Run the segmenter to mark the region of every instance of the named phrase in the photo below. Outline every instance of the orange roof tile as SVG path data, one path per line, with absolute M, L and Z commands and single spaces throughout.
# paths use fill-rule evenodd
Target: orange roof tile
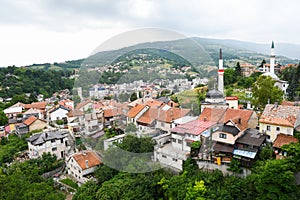
M 89 103 L 94 103 L 90 100 L 86 101 L 84 101 L 79 103 L 76 105 L 76 109 L 79 109 L 83 107 Z
M 95 152 L 85 151 L 84 152 L 78 153 L 72 156 L 74 159 L 79 165 L 82 169 L 83 170 L 99 165 L 102 163 L 99 157 Z M 88 167 L 87 165 L 88 162 Z M 86 162 L 87 160 L 87 164 Z
M 48 102 L 34 102 L 30 104 L 24 104 L 25 109 L 35 108 L 36 109 L 45 110 L 47 103 Z
M 78 109 L 75 109 L 70 111 L 67 113 L 68 118 L 69 117 L 83 116 L 84 114 L 84 112 Z
M 254 111 L 249 110 L 233 109 L 229 108 L 225 109 L 217 108 L 204 108 L 204 109 L 200 115 L 199 118 L 201 120 L 205 120 L 220 123 L 225 123 L 230 120 L 234 122 L 238 127 L 240 130 L 244 129 L 248 127 L 248 123 Z
M 267 104 L 262 114 L 259 121 L 261 123 L 277 125 L 281 126 L 292 127 L 296 128 L 299 124 L 297 124 L 297 119 L 300 113 L 300 107 L 296 106 L 289 106 L 279 105 Z
M 178 107 L 179 105 L 179 104 L 171 100 L 166 104 L 172 107 Z
M 141 104 L 136 104 L 134 108 L 133 106 L 132 110 L 131 108 L 127 114 L 128 117 L 133 118 L 146 106 Z
M 295 102 L 283 100 L 281 104 L 281 105 L 286 106 L 299 106 L 300 104 L 299 102 Z
M 149 101 L 145 104 L 151 107 L 159 107 L 164 103 L 162 101 L 152 100 L 150 101 Z
M 159 109 L 159 111 L 157 119 L 159 121 L 167 122 L 169 123 L 176 119 L 186 116 L 190 111 L 190 109 L 186 109 L 173 107 L 167 110 Z
M 31 116 L 22 123 L 26 124 L 28 127 L 30 125 L 38 119 L 34 116 Z
M 153 107 L 149 108 L 137 121 L 138 123 L 142 123 L 147 124 L 149 125 L 153 123 L 153 121 L 157 119 L 158 115 L 158 109 Z
M 215 122 L 219 122 L 222 116 L 225 114 L 226 110 L 227 109 L 217 108 L 204 108 L 204 109 L 200 115 L 199 116 L 199 120 L 205 120 Z
M 120 115 L 124 114 L 122 113 L 124 112 L 120 109 L 116 108 L 112 108 L 108 109 L 104 109 L 103 111 L 104 113 L 104 117 L 112 117 Z
M 273 147 L 280 148 L 284 145 L 287 144 L 293 143 L 297 143 L 298 141 L 298 139 L 290 135 L 288 135 L 280 133 L 280 134 L 277 135 L 277 137 L 274 142 Z

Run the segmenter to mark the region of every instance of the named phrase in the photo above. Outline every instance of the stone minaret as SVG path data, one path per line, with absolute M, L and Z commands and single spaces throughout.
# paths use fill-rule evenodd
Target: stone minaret
M 224 94 L 224 82 L 223 78 L 224 79 L 223 75 L 224 75 L 223 63 L 222 54 L 222 49 L 220 49 L 219 62 L 218 77 L 218 90 Z
M 275 55 L 274 46 L 274 42 L 272 41 L 271 49 L 270 62 L 270 72 L 271 74 L 275 74 L 274 68 L 275 64 Z

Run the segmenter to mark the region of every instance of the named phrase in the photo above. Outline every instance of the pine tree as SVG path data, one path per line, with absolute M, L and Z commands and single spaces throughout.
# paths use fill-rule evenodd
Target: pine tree
M 293 75 L 293 77 L 291 81 L 287 90 L 288 96 L 290 100 L 294 100 L 297 95 L 297 91 L 300 90 L 300 63 L 299 63 L 296 69 L 296 71 Z
M 240 64 L 238 61 L 235 68 L 235 73 L 236 77 L 242 76 L 242 74 Z

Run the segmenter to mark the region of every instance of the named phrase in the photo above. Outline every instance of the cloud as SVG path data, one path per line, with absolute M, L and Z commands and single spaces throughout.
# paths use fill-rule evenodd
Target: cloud
M 190 36 L 235 39 L 253 42 L 262 42 L 266 43 L 272 40 L 283 42 L 300 43 L 300 39 L 298 36 L 300 19 L 297 15 L 300 4 L 297 0 L 291 0 L 284 3 L 280 0 L 254 0 L 250 1 L 232 0 L 185 0 L 115 0 L 111 1 L 107 0 L 29 0 L 25 1 L 17 0 L 13 1 L 4 0 L 0 2 L 0 29 L 1 33 L 0 44 L 7 44 L 0 47 L 2 52 L 12 52 L 24 43 L 23 39 L 30 44 L 25 56 L 31 57 L 30 52 L 34 52 L 35 48 L 41 48 L 41 41 L 47 40 L 47 48 L 42 49 L 48 57 L 56 59 L 55 49 L 59 46 L 61 54 L 69 49 L 65 48 L 73 42 L 85 49 L 93 49 L 106 40 L 123 32 L 141 28 L 153 27 L 172 30 Z M 88 52 L 82 56 L 88 55 Z

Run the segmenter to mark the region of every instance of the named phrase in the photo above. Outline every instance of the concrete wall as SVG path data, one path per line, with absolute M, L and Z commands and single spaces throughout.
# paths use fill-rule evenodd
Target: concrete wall
M 39 120 L 36 120 L 36 121 L 32 123 L 29 127 L 29 131 L 37 130 L 42 129 L 44 129 L 47 125 L 47 123 L 43 121 Z

